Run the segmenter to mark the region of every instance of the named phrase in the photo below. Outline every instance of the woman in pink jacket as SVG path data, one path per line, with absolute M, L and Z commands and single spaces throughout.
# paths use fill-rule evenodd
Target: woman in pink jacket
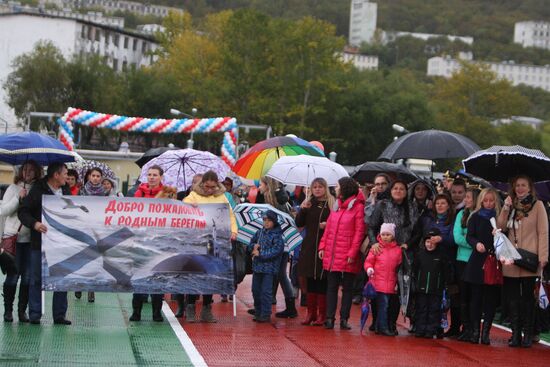
M 327 221 L 326 227 L 318 249 L 319 256 L 323 261 L 323 270 L 327 275 L 327 306 L 325 328 L 333 330 L 337 304 L 338 290 L 342 284 L 342 301 L 340 309 L 340 329 L 345 330 L 350 330 L 348 323 L 352 301 L 352 291 L 354 278 L 361 268 L 360 255 L 360 246 L 364 238 L 365 232 L 364 213 L 365 199 L 356 182 L 348 177 L 340 179 L 336 188 L 338 200 L 338 209 L 331 213 Z

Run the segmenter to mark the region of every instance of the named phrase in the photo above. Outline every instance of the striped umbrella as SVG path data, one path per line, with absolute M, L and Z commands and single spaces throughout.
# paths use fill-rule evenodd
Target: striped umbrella
M 263 227 L 263 215 L 267 210 L 271 210 L 277 213 L 279 217 L 279 223 L 281 226 L 283 233 L 283 237 L 285 244 L 285 251 L 293 251 L 295 247 L 299 246 L 302 241 L 302 237 L 297 228 L 293 218 L 288 214 L 276 209 L 268 204 L 252 204 L 246 203 L 237 205 L 234 209 L 234 213 L 236 217 L 239 228 L 237 239 L 240 242 L 247 244 L 250 242 L 255 233 Z
M 233 170 L 238 176 L 250 179 L 259 179 L 264 176 L 275 162 L 283 156 L 306 155 L 324 157 L 324 153 L 319 148 L 300 138 L 284 136 L 282 137 L 276 137 L 259 142 L 252 147 L 240 157 L 233 168 Z

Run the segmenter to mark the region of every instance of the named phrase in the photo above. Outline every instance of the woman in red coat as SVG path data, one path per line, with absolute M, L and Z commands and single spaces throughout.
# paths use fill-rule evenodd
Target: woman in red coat
M 339 180 L 337 188 L 338 209 L 330 214 L 319 248 L 319 256 L 323 261 L 323 270 L 327 275 L 327 307 L 325 328 L 330 329 L 334 328 L 334 324 L 339 286 L 342 285 L 342 301 L 340 309 L 340 329 L 345 330 L 351 329 L 348 323 L 352 301 L 353 280 L 361 267 L 360 247 L 365 234 L 364 212 L 365 200 L 356 182 L 347 176 Z

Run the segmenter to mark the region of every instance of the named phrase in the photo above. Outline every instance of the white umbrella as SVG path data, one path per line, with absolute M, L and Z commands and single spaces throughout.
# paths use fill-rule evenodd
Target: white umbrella
M 349 176 L 344 167 L 324 157 L 318 157 L 306 155 L 299 155 L 295 156 L 284 156 L 276 161 L 266 175 L 282 183 L 287 184 L 309 187 L 313 179 L 318 178 L 324 178 L 327 182 L 329 186 L 336 186 L 340 178 Z

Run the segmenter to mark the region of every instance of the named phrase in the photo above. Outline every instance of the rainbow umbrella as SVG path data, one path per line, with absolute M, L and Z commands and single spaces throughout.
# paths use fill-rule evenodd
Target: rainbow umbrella
M 324 157 L 324 153 L 319 148 L 300 138 L 284 136 L 282 137 L 276 137 L 259 142 L 252 147 L 240 157 L 233 168 L 233 170 L 238 176 L 250 179 L 258 179 L 264 176 L 275 162 L 281 157 L 285 156 L 306 155 Z

